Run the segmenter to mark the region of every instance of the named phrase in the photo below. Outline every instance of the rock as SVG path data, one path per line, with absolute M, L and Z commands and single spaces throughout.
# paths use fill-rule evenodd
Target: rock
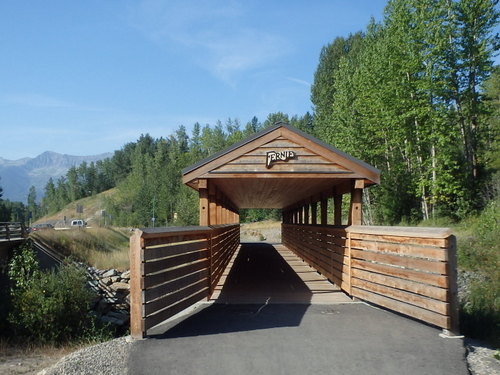
M 117 282 L 110 285 L 111 289 L 112 289 L 115 291 L 119 291 L 128 290 L 130 289 L 130 285 L 127 283 L 121 282 Z
M 116 275 L 119 273 L 114 269 L 112 269 L 107 271 L 102 274 L 102 277 L 111 277 Z
M 112 282 L 113 283 L 120 281 L 121 277 L 119 276 L 113 276 L 110 278 Z
M 126 280 L 130 279 L 130 270 L 126 270 L 128 271 L 124 271 L 121 276 L 122 279 L 128 279 Z
M 112 282 L 112 278 L 108 277 L 105 277 L 101 279 L 101 282 L 105 284 L 106 285 L 111 285 L 113 281 Z
M 121 326 L 125 324 L 126 322 L 126 321 L 105 315 L 101 317 L 101 321 L 117 325 Z

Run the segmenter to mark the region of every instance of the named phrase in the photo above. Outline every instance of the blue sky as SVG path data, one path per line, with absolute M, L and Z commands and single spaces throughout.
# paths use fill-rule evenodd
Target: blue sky
M 311 111 L 310 89 L 321 48 L 338 36 L 344 36 L 365 28 L 372 16 L 381 20 L 385 0 L 246 1 L 107 1 L 97 0 L 75 1 L 20 1 L 1 1 L 0 8 L 0 157 L 12 160 L 27 156 L 33 157 L 47 150 L 75 155 L 89 155 L 112 151 L 146 133 L 157 137 L 169 135 L 181 124 L 190 129 L 195 122 L 214 124 L 217 119 L 238 118 L 243 125 L 255 115 L 262 121 L 272 112 L 280 111 L 292 115 Z

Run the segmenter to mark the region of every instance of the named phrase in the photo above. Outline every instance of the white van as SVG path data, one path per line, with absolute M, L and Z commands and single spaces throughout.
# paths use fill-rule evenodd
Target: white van
M 85 227 L 87 223 L 83 220 L 79 219 L 74 219 L 76 220 L 72 220 L 70 224 L 71 227 Z

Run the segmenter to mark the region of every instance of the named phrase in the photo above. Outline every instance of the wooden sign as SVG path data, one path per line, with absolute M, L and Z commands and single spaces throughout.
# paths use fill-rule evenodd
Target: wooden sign
M 266 154 L 266 166 L 267 168 L 271 168 L 272 164 L 277 161 L 287 161 L 294 158 L 296 154 L 292 151 L 286 150 L 284 151 L 268 151 Z

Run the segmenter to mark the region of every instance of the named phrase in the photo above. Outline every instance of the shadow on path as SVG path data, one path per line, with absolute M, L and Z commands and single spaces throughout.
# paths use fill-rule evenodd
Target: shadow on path
M 298 303 L 309 304 L 313 293 L 278 252 L 273 245 L 264 243 L 243 243 L 241 247 L 222 289 L 216 303 L 252 303 L 256 304 L 273 303 Z

